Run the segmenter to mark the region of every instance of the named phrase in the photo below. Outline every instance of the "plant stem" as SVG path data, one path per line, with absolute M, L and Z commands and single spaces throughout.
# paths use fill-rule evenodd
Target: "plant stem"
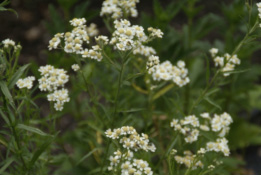
M 105 154 L 101 168 L 100 174 L 102 175 L 103 173 L 103 169 L 108 155 L 109 149 L 111 142 L 111 140 L 110 140 L 106 147 L 106 151 Z
M 116 114 L 118 105 L 118 99 L 121 87 L 122 81 L 123 72 L 124 72 L 125 63 L 124 62 L 121 66 L 120 73 L 118 81 L 117 89 L 114 102 L 115 103 L 114 107 L 113 118 Z
M 191 108 L 190 109 L 189 114 L 191 114 L 193 110 L 200 102 L 204 97 L 205 95 L 208 91 L 211 86 L 212 85 L 219 74 L 220 70 L 218 70 L 215 74 L 211 81 L 204 90 L 198 98 L 193 104 Z
M 7 115 L 10 125 L 12 132 L 14 136 L 17 147 L 17 153 L 18 153 L 23 165 L 26 170 L 27 170 L 27 167 L 24 159 L 22 155 L 21 154 L 21 145 L 20 140 L 16 131 L 15 126 L 12 121 L 9 115 L 9 112 Z M 4 97 L 5 96 L 1 96 L 3 97 L 3 102 L 6 109 L 8 109 L 7 106 L 6 101 Z
M 196 101 L 195 101 L 190 109 L 189 114 L 191 114 L 193 110 L 200 102 L 202 100 L 209 89 L 214 82 L 218 75 L 221 71 L 223 67 L 221 67 L 215 74 L 211 81 L 204 90 Z M 245 43 L 249 36 L 249 35 L 253 33 L 258 25 L 258 19 L 252 28 L 251 28 L 240 42 L 236 47 L 232 53 L 232 56 L 236 54 L 241 48 Z M 231 57 L 226 61 L 229 62 L 229 60 L 233 57 Z

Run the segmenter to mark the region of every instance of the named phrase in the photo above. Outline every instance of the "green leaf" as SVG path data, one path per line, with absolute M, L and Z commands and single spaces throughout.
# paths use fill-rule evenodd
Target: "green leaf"
M 59 133 L 58 131 L 55 135 L 56 136 L 54 136 L 50 138 L 46 140 L 48 141 L 45 141 L 45 143 L 41 145 L 41 147 L 34 153 L 32 158 L 30 162 L 29 163 L 29 168 L 31 168 L 35 163 L 41 155 L 49 146 L 54 140 L 57 136 Z
M 156 16 L 160 16 L 162 14 L 163 10 L 163 9 L 160 3 L 159 4 L 159 0 L 154 0 L 153 3 L 153 8 L 155 9 L 153 9 Z
M 29 64 L 31 63 L 27 64 L 19 68 L 12 77 L 10 81 L 9 80 L 8 88 L 11 89 L 12 89 L 18 80 L 23 74 L 26 69 L 31 65 Z
M 10 125 L 9 121 L 7 117 L 1 109 L 0 107 L 0 112 L 1 116 L 7 124 L 9 127 Z
M 12 157 L 8 159 L 7 159 L 5 164 L 4 164 L 0 170 L 0 174 L 4 173 L 5 171 L 9 166 L 15 159 Z
M 83 157 L 79 160 L 81 161 L 78 161 L 76 165 L 78 165 L 90 156 L 96 151 L 100 149 L 101 148 L 96 148 L 94 149 L 87 154 Z
M 4 6 L 9 4 L 10 2 L 10 0 L 4 0 L 1 4 L 0 2 L 0 6 Z
M 139 77 L 145 74 L 143 73 L 136 73 L 138 74 L 133 74 L 128 76 L 124 81 L 128 81 Z
M 51 136 L 47 134 L 40 130 L 40 129 L 33 127 L 22 124 L 18 124 L 17 127 L 17 128 L 21 129 L 34 133 L 38 134 L 42 136 Z
M 208 57 L 205 55 L 206 61 L 206 84 L 210 83 L 209 82 L 210 72 L 210 65 Z
M 176 136 L 176 137 L 172 142 L 166 153 L 166 155 L 168 155 L 177 142 L 178 140 L 178 136 Z
M 214 88 L 210 90 L 209 89 L 208 94 L 207 92 L 205 96 L 209 96 L 219 91 L 221 89 L 217 88 Z
M 11 106 L 15 109 L 16 109 L 15 106 L 13 99 L 9 90 L 5 82 L 1 80 L 0 82 L 0 86 L 1 90 L 4 95 L 8 100 Z
M 5 142 L 5 137 L 4 139 L 1 135 L 0 138 L 0 144 L 5 145 L 3 146 L 8 147 L 8 145 L 6 141 Z
M 0 6 L 0 11 L 6 11 L 7 9 L 3 7 Z
M 141 111 L 145 110 L 145 108 L 134 108 L 132 109 L 120 111 L 124 113 L 129 113 Z
M 174 86 L 173 82 L 172 84 L 170 84 L 166 86 L 161 89 L 154 95 L 152 99 L 153 99 L 153 102 L 155 100 L 166 93 L 167 92 L 174 87 Z
M 234 149 L 243 148 L 250 145 L 260 145 L 261 143 L 261 130 L 260 126 L 254 124 L 248 123 L 244 120 L 241 119 L 236 121 L 231 125 L 231 129 L 228 136 L 229 142 L 231 146 L 231 149 Z
M 241 70 L 227 71 L 223 71 L 223 73 L 235 74 L 247 72 L 251 70 L 252 69 L 244 69 L 246 70 Z
M 221 105 L 219 105 L 213 101 L 208 97 L 204 97 L 204 98 L 206 101 L 220 110 L 221 110 L 223 109 L 219 106 Z
M 90 4 L 90 1 L 86 1 L 82 3 L 75 7 L 74 13 L 74 17 L 79 18 L 83 17 L 86 11 L 86 10 Z

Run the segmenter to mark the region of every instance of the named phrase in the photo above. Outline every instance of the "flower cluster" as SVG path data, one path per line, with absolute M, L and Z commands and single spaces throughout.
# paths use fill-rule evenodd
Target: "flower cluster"
M 136 4 L 137 2 L 138 4 L 139 0 L 105 0 L 102 5 L 102 8 L 100 14 L 101 16 L 108 15 L 112 15 L 110 16 L 114 19 L 116 19 L 120 18 L 124 16 L 125 17 L 129 16 L 136 17 L 138 16 L 138 13 L 136 9 Z
M 155 49 L 151 47 L 142 45 L 141 46 L 133 50 L 133 54 L 138 55 L 138 54 L 140 55 L 144 55 L 142 56 L 148 57 L 152 55 L 155 55 L 156 53 Z
M 219 132 L 219 136 L 222 137 L 223 137 L 228 133 L 230 128 L 229 127 L 229 126 L 233 121 L 231 117 L 228 113 L 224 112 L 226 113 L 224 113 L 220 115 L 214 114 L 214 118 L 211 121 L 211 125 L 212 131 L 217 132 Z
M 185 85 L 190 82 L 190 80 L 187 75 L 188 75 L 188 71 L 185 67 L 185 62 L 183 61 L 178 61 L 177 66 L 173 66 L 170 61 L 166 61 L 160 64 L 155 64 L 154 66 L 150 67 L 147 66 L 148 70 L 148 73 L 151 74 L 153 79 L 157 81 L 163 80 L 167 81 L 171 80 L 177 85 L 180 87 L 184 86 Z M 147 65 L 151 65 L 151 61 L 150 58 L 147 64 Z
M 185 136 L 185 140 L 187 143 L 191 143 L 197 141 L 199 134 L 199 126 L 200 126 L 198 118 L 194 115 L 190 115 L 192 116 L 188 116 L 183 120 L 173 119 L 171 123 L 171 127 L 173 127 L 175 131 L 178 131 Z
M 162 38 L 163 36 L 163 32 L 159 29 L 157 29 L 150 27 L 148 28 L 148 32 L 150 32 L 150 37 L 153 38 Z
M 2 41 L 2 43 L 4 46 L 4 48 L 7 48 L 5 49 L 13 47 L 15 52 L 17 50 L 20 49 L 21 49 L 21 45 L 20 44 L 16 45 L 16 44 L 13 40 L 9 39 L 6 39 Z
M 261 2 L 260 2 L 255 5 L 257 5 L 259 14 L 258 13 L 260 20 L 261 18 Z M 259 25 L 261 28 L 261 23 Z
M 170 126 L 174 128 L 175 131 L 178 131 L 185 136 L 185 140 L 187 143 L 191 143 L 197 141 L 199 135 L 199 131 L 210 131 L 210 130 L 218 134 L 219 137 L 223 137 L 227 134 L 229 130 L 229 126 L 233 121 L 231 117 L 228 113 L 224 112 L 224 113 L 220 115 L 214 114 L 213 118 L 210 117 L 209 113 L 203 113 L 200 115 L 203 121 L 201 125 L 199 118 L 194 115 L 192 115 L 188 116 L 181 120 L 175 119 L 173 119 L 170 125 Z
M 28 77 L 27 77 L 23 79 L 19 79 L 16 84 L 19 89 L 24 88 L 31 89 L 33 85 L 33 80 L 34 82 L 35 78 L 34 76 L 30 76 Z
M 123 153 L 121 151 L 117 150 L 118 151 L 114 152 L 114 156 L 110 156 L 109 161 L 110 159 L 110 165 L 108 168 L 109 171 L 113 171 L 116 172 L 118 167 L 120 166 L 121 174 L 124 175 L 141 175 L 143 174 L 148 175 L 152 175 L 153 173 L 150 167 L 149 166 L 148 162 L 141 159 L 137 159 L 133 158 L 133 152 L 132 152 L 128 150 L 127 152 Z
M 69 22 L 74 27 L 72 31 L 71 32 L 61 33 L 56 34 L 49 42 L 49 47 L 48 45 L 49 50 L 55 49 L 59 48 L 58 47 L 61 43 L 62 39 L 64 39 L 64 46 L 63 48 L 66 53 L 73 53 L 81 55 L 84 58 L 89 58 L 94 59 L 101 62 L 102 58 L 101 49 L 99 45 L 95 45 L 90 48 L 92 49 L 84 48 L 84 46 L 89 44 L 90 42 L 90 37 L 95 37 L 98 33 L 98 31 L 95 24 L 91 24 L 89 28 L 85 25 L 86 21 L 84 18 L 75 18 Z M 99 38 L 107 40 L 103 35 L 102 37 L 98 37 L 99 40 Z
M 184 156 L 176 156 L 174 157 L 177 163 L 182 164 L 183 164 L 187 167 L 192 169 L 193 170 L 197 168 L 198 167 L 204 168 L 202 167 L 204 167 L 203 163 L 199 160 L 198 161 L 195 154 L 194 156 L 192 152 L 187 150 L 188 151 L 184 151 Z
M 158 64 L 159 66 L 160 61 L 158 56 L 151 55 L 148 59 L 147 63 L 146 68 L 147 69 L 149 74 L 152 74 L 155 70 L 157 66 Z
M 229 156 L 230 152 L 228 145 L 228 140 L 225 138 L 219 138 L 215 141 L 217 142 L 208 142 L 206 147 L 207 149 L 207 151 L 209 151 L 222 152 L 225 156 Z
M 209 113 L 204 113 L 200 114 L 200 119 L 194 115 L 188 116 L 181 120 L 173 119 L 170 125 L 174 130 L 180 132 L 184 137 L 185 142 L 190 143 L 197 141 L 199 136 L 200 136 L 201 132 L 213 132 L 213 135 L 216 135 L 216 141 L 214 142 L 212 141 L 206 142 L 206 146 L 201 148 L 197 152 L 194 156 L 190 151 L 184 153 L 184 157 L 179 156 L 175 156 L 175 159 L 178 163 L 183 164 L 187 167 L 194 169 L 198 167 L 203 167 L 203 163 L 200 161 L 200 157 L 209 152 L 222 152 L 225 156 L 229 156 L 230 152 L 227 139 L 225 137 L 229 130 L 229 126 L 233 121 L 231 117 L 228 113 L 224 112 L 224 113 L 220 115 L 214 114 L 214 117 L 211 117 Z
M 144 29 L 143 27 L 136 25 L 131 25 L 131 23 L 127 20 L 119 20 L 121 21 L 116 20 L 114 21 L 115 29 L 115 30 L 112 35 L 113 36 L 110 42 L 110 44 L 115 45 L 117 46 L 115 48 L 121 51 L 125 51 L 139 49 L 134 52 L 137 53 L 140 48 L 141 51 L 142 47 L 142 44 L 148 41 L 153 38 L 150 38 L 145 34 Z M 159 35 L 152 35 L 156 37 Z M 162 33 L 159 29 L 156 30 L 158 30 Z
M 149 142 L 148 135 L 147 135 L 143 133 L 141 135 L 137 133 L 137 132 L 133 127 L 129 126 L 123 126 L 123 127 L 115 129 L 113 131 L 110 129 L 108 129 L 105 133 L 108 138 L 115 139 L 119 139 L 119 142 L 122 144 L 123 148 L 130 150 L 130 149 L 136 151 L 141 150 L 155 152 L 156 148 L 154 144 L 150 143 Z
M 216 68 L 218 66 L 219 66 L 223 69 L 222 70 L 224 76 L 228 76 L 230 75 L 230 71 L 233 71 L 235 69 L 235 65 L 239 65 L 241 61 L 240 60 L 237 56 L 238 55 L 231 55 L 227 53 L 223 55 L 225 56 L 217 56 L 218 50 L 219 49 L 213 48 L 211 50 L 210 48 L 210 52 L 213 59 L 215 63 Z
M 70 99 L 68 94 L 68 90 L 66 89 L 62 89 L 60 90 L 56 90 L 52 93 L 47 95 L 47 97 L 48 101 L 52 101 L 55 102 L 54 106 L 57 111 L 58 109 L 60 112 L 63 108 L 63 106 L 65 102 L 69 102 Z
M 54 105 L 56 110 L 60 110 L 60 112 L 63 108 L 64 103 L 69 101 L 69 99 L 68 90 L 64 89 L 60 90 L 57 89 L 61 87 L 63 88 L 66 82 L 67 83 L 69 80 L 69 76 L 67 75 L 65 70 L 61 69 L 57 69 L 50 65 L 45 65 L 47 66 L 42 66 L 39 68 L 39 72 L 40 72 L 42 77 L 38 80 L 39 82 L 39 89 L 42 91 L 48 91 L 52 93 L 48 95 L 48 101 L 54 101 L 55 103 Z

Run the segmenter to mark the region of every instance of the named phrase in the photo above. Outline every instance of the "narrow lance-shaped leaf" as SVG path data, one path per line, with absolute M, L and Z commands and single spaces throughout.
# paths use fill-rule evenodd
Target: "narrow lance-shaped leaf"
M 87 154 L 83 157 L 80 159 L 81 160 L 77 162 L 77 166 L 78 165 L 90 156 L 96 151 L 100 149 L 101 148 L 96 148 L 94 149 Z
M 4 173 L 5 171 L 9 166 L 15 159 L 12 157 L 8 159 L 7 159 L 5 164 L 1 167 L 0 172 L 0 174 Z
M 48 139 L 47 140 L 42 146 L 41 144 L 41 147 L 34 153 L 32 158 L 30 162 L 29 163 L 29 168 L 33 167 L 33 166 L 37 160 L 38 160 L 41 155 L 49 146 L 54 140 L 57 136 L 59 133 L 58 131 L 55 135 L 55 136 L 52 137 Z
M 0 84 L 1 90 L 4 95 L 8 100 L 11 106 L 15 109 L 16 109 L 15 106 L 12 96 L 5 82 L 4 81 L 0 81 Z
M 4 120 L 8 126 L 10 126 L 10 122 L 5 114 L 1 109 L 0 107 L 0 114 L 1 116 Z
M 19 124 L 18 123 L 17 128 L 21 129 L 34 133 L 38 134 L 42 136 L 47 136 L 49 135 L 45 133 L 39 129 L 34 127 L 28 126 L 23 124 Z
M 166 93 L 167 92 L 174 87 L 174 86 L 173 82 L 172 84 L 170 84 L 161 89 L 159 90 L 161 91 L 159 91 L 154 95 L 152 99 L 155 100 Z
M 12 77 L 10 81 L 9 80 L 8 88 L 11 89 L 12 89 L 18 80 L 23 74 L 26 69 L 31 65 L 29 64 L 31 63 L 27 64 L 19 68 Z
M 207 97 L 203 98 L 209 103 L 214 106 L 220 110 L 222 110 L 222 108 L 216 103 L 209 98 Z

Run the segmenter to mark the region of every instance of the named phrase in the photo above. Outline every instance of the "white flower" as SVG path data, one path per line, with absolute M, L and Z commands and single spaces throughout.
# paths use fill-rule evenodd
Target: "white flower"
M 209 51 L 212 57 L 215 57 L 218 52 L 218 49 L 216 48 L 211 48 Z
M 207 145 L 207 151 L 209 151 L 222 152 L 225 156 L 229 156 L 230 152 L 228 145 L 228 140 L 224 138 L 220 139 L 217 139 L 216 142 L 208 142 Z
M 159 65 L 159 60 L 157 56 L 156 62 L 152 62 L 152 60 L 150 59 L 148 60 L 147 65 L 148 73 L 152 75 L 152 78 L 156 81 L 164 80 L 167 81 L 172 80 L 174 83 L 180 87 L 184 86 L 185 85 L 190 81 L 188 77 L 187 78 L 188 70 L 184 67 L 185 65 L 186 64 L 182 61 L 178 61 L 178 66 L 174 66 L 169 62 L 171 61 L 166 61 L 160 64 Z M 155 58 L 155 56 L 150 56 L 153 58 Z
M 19 89 L 24 88 L 31 89 L 33 85 L 33 80 L 34 82 L 35 78 L 34 76 L 30 76 L 28 77 L 27 77 L 23 79 L 19 79 L 16 84 Z
M 74 64 L 71 66 L 72 68 L 75 72 L 79 70 L 80 68 L 78 64 Z
M 85 18 L 75 18 L 71 20 L 70 23 L 72 26 L 76 27 L 84 25 L 86 22 Z
M 133 54 L 136 54 L 134 55 L 138 54 L 148 57 L 152 55 L 155 55 L 156 53 L 155 49 L 151 47 L 142 45 L 141 46 L 133 50 Z
M 140 2 L 138 1 L 140 0 L 105 0 L 102 5 L 102 8 L 100 14 L 101 16 L 108 15 L 112 15 L 110 16 L 114 19 L 121 18 L 123 15 L 124 14 L 127 16 L 137 17 L 138 13 L 136 9 L 136 3 Z
M 11 46 L 11 47 L 15 47 L 15 42 L 13 40 L 9 39 L 6 39 L 1 42 L 3 43 L 5 48 L 7 48 Z
M 47 91 L 51 92 L 51 93 L 47 95 L 48 102 L 49 101 L 53 101 L 55 102 L 54 106 L 57 111 L 61 111 L 65 102 L 69 102 L 70 99 L 68 94 L 69 94 L 68 90 L 63 88 L 66 82 L 67 83 L 69 80 L 69 76 L 67 75 L 65 70 L 61 69 L 57 69 L 50 65 L 45 65 L 47 66 L 41 66 L 38 70 L 40 73 L 42 77 L 38 80 L 39 84 L 39 89 L 42 91 Z M 62 86 L 62 89 L 58 90 L 58 88 L 61 88 Z
M 258 15 L 261 20 L 261 2 L 255 4 L 257 5 L 259 14 Z M 261 23 L 260 26 L 261 28 Z
M 240 64 L 241 63 L 240 59 L 236 56 L 238 55 L 232 55 L 232 56 L 227 53 L 222 57 L 218 56 L 212 58 L 214 58 L 215 65 L 216 67 L 219 66 L 223 69 L 222 70 L 224 76 L 228 76 L 230 75 L 230 71 L 233 71 L 235 68 L 235 66 Z
M 151 27 L 149 27 L 148 30 L 150 33 L 150 37 L 155 38 L 162 38 L 163 37 L 163 33 L 160 29 L 156 29 Z

